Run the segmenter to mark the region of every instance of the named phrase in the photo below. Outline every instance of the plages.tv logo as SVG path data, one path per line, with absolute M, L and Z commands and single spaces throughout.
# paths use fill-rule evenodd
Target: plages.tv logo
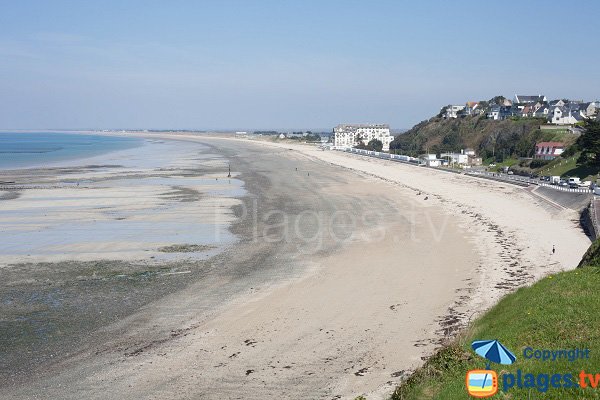
M 513 363 L 516 359 L 513 353 L 511 352 L 497 340 L 481 340 L 473 342 L 471 346 L 475 353 L 487 360 L 485 369 L 469 370 L 466 375 L 466 388 L 469 395 L 479 398 L 485 398 L 490 397 L 496 394 L 498 390 L 498 377 L 496 372 L 490 369 L 490 363 L 492 362 L 500 364 L 509 365 Z

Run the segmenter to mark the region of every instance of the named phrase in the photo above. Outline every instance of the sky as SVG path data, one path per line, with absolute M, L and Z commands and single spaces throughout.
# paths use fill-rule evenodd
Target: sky
M 490 98 L 496 95 L 544 94 L 551 98 L 600 99 L 598 16 L 600 12 L 600 1 L 584 0 L 571 7 L 563 1 L 451 1 L 258 0 L 172 1 L 0 0 L 0 129 L 328 129 L 340 123 L 387 123 L 396 129 L 407 128 L 436 114 L 443 105 Z

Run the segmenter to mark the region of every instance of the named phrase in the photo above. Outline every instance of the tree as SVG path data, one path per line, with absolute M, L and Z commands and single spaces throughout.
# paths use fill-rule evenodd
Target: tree
M 361 148 L 365 146 L 364 143 L 364 138 L 359 134 L 361 133 L 357 133 L 356 136 L 356 140 L 357 146 L 355 147 L 360 148 Z
M 380 140 L 376 139 L 373 139 L 368 142 L 367 147 L 368 147 L 373 150 L 378 152 L 382 151 L 383 145 L 383 144 Z
M 600 121 L 588 120 L 584 124 L 585 130 L 584 134 L 579 137 L 577 141 L 577 145 L 582 151 L 577 161 L 578 165 L 586 165 L 600 167 Z
M 491 104 L 499 105 L 503 105 L 506 99 L 505 97 L 500 95 L 501 96 L 496 96 L 489 100 L 488 103 Z
M 305 140 L 311 142 L 319 142 L 321 141 L 321 137 L 319 134 L 308 131 L 308 133 L 305 137 Z

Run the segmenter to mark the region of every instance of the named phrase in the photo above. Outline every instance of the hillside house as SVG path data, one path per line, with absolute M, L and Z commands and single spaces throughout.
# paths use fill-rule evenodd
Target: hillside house
M 545 103 L 548 101 L 547 100 L 546 96 L 542 95 L 533 96 L 527 95 L 516 95 L 515 93 L 515 103 L 518 104 L 522 104 L 541 103 Z
M 465 115 L 479 115 L 483 114 L 484 111 L 478 102 L 471 101 L 466 103 L 466 106 L 464 110 Z
M 548 103 L 549 105 L 549 106 L 553 107 L 557 106 L 561 107 L 565 105 L 567 103 L 563 100 L 557 99 L 559 100 L 553 100 Z
M 532 116 L 538 118 L 547 118 L 549 113 L 550 107 L 547 105 L 542 105 L 542 106 L 535 110 Z
M 587 118 L 591 118 L 597 115 L 598 114 L 599 106 L 597 102 L 584 102 L 586 103 L 582 103 L 578 104 L 578 107 L 579 111 L 583 116 Z
M 496 120 L 500 120 L 500 111 L 501 107 L 497 105 L 495 105 L 491 107 L 490 108 L 486 116 L 487 116 L 488 119 Z
M 562 154 L 565 148 L 564 143 L 560 142 L 541 142 L 536 144 L 534 158 L 539 159 L 548 160 L 552 160 Z
M 578 107 L 568 104 L 564 106 L 556 106 L 551 108 L 548 115 L 548 121 L 553 124 L 558 125 L 570 125 L 575 124 L 582 121 L 584 117 L 581 113 Z
M 466 106 L 464 105 L 449 105 L 445 108 L 443 116 L 445 119 L 456 118 L 458 117 L 458 113 L 466 108 Z

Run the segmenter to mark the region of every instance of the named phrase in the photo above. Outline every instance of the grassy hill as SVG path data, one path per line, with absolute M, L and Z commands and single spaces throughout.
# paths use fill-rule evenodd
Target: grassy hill
M 558 158 L 547 165 L 535 171 L 537 174 L 547 176 L 559 176 L 578 177 L 584 180 L 596 181 L 597 175 L 600 171 L 598 167 L 586 165 L 577 165 L 576 162 L 580 154 L 579 152 L 572 156 L 565 158 Z
M 600 399 L 600 381 L 597 388 L 561 388 L 545 387 L 553 375 L 570 373 L 578 383 L 581 370 L 591 374 L 600 374 L 600 241 L 596 241 L 590 248 L 577 269 L 546 277 L 530 287 L 522 288 L 506 296 L 494 307 L 477 320 L 453 342 L 440 350 L 407 380 L 393 395 L 392 400 L 451 399 L 469 399 L 465 386 L 466 372 L 472 369 L 485 369 L 485 360 L 474 353 L 470 347 L 471 341 L 485 339 L 498 339 L 517 356 L 517 361 L 511 365 L 492 364 L 491 368 L 498 373 L 499 391 L 492 399 Z M 524 358 L 523 350 L 528 347 L 535 349 L 590 349 L 590 358 L 571 362 L 564 359 L 557 361 L 545 361 Z M 517 370 L 521 370 L 523 376 L 530 373 L 534 375 L 536 387 L 524 388 L 513 387 L 508 389 L 503 385 L 505 379 L 509 384 L 511 375 L 517 376 Z
M 413 155 L 417 155 L 425 152 L 438 153 L 448 151 L 458 151 L 463 148 L 472 148 L 485 159 L 501 161 L 506 158 L 531 157 L 534 151 L 535 143 L 541 141 L 562 141 L 571 145 L 577 138 L 565 129 L 547 130 L 540 130 L 540 125 L 546 122 L 542 119 L 530 118 L 509 119 L 497 121 L 488 119 L 483 116 L 468 116 L 463 118 L 447 119 L 435 117 L 416 125 L 404 134 L 397 136 L 390 146 L 391 151 Z

